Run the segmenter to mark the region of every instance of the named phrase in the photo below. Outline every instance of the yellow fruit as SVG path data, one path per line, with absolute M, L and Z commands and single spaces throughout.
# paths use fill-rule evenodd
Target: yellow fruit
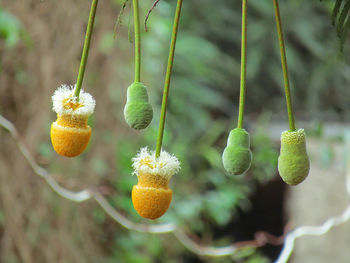
M 155 219 L 161 217 L 168 209 L 170 205 L 172 198 L 172 190 L 168 188 L 168 180 L 162 176 L 149 174 L 139 174 L 138 177 L 138 184 L 133 187 L 132 194 L 132 201 L 135 209 L 139 215 L 145 218 L 151 219 Z
M 51 140 L 54 150 L 59 154 L 66 157 L 74 157 L 80 155 L 86 148 L 89 142 L 91 134 L 91 127 L 87 125 L 88 116 L 62 115 L 57 115 L 57 120 L 51 126 Z
M 163 150 L 158 158 L 155 157 L 155 152 L 149 152 L 147 148 L 143 148 L 133 160 L 134 175 L 135 173 L 138 178 L 138 184 L 133 187 L 132 192 L 132 201 L 135 209 L 141 217 L 152 219 L 156 219 L 162 216 L 169 208 L 172 198 L 172 191 L 168 186 L 171 177 L 179 171 L 180 167 L 180 163 L 176 157 L 164 151 Z
M 51 135 L 51 140 L 54 150 L 59 154 L 66 157 L 74 157 L 81 154 L 86 148 L 89 142 L 91 134 L 91 129 L 88 123 L 88 117 L 93 113 L 95 106 L 95 101 L 91 95 L 81 90 L 79 98 L 75 96 L 74 86 L 63 85 L 57 89 L 52 97 L 53 109 L 57 114 L 57 118 L 56 122 L 52 123 L 50 135 Z

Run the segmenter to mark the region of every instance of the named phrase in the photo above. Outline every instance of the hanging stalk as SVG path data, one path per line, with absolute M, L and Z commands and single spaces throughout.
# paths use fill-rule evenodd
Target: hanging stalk
M 77 81 L 75 89 L 75 95 L 78 100 L 79 100 L 80 91 L 82 86 L 85 71 L 89 52 L 91 40 L 93 29 L 95 18 L 98 2 L 98 0 L 93 0 L 92 3 L 91 7 L 90 12 L 87 29 L 85 39 L 82 55 Z
M 139 9 L 139 4 L 138 0 L 133 0 L 134 23 L 135 45 L 135 82 L 140 82 L 140 78 L 141 62 L 141 45 L 140 28 Z
M 281 57 L 281 61 L 283 73 L 285 91 L 286 101 L 288 113 L 289 125 L 290 131 L 295 131 L 295 126 L 294 115 L 293 111 L 291 95 L 290 88 L 288 72 L 287 60 L 286 56 L 284 39 L 280 14 L 278 0 L 273 0 L 275 12 L 276 23 L 279 42 Z
M 248 0 L 243 0 L 242 3 L 242 26 L 241 47 L 241 67 L 240 88 L 240 96 L 239 107 L 238 128 L 243 128 L 244 114 L 245 103 L 246 85 L 246 62 L 247 54 L 246 50 L 247 42 L 247 4 Z
M 163 139 L 164 129 L 165 125 L 166 111 L 169 92 L 170 83 L 171 79 L 171 75 L 173 66 L 175 50 L 176 43 L 178 31 L 180 17 L 182 5 L 183 0 L 178 0 L 176 10 L 173 27 L 171 41 L 170 49 L 166 75 L 165 80 L 161 110 L 160 122 L 159 126 L 157 142 L 156 149 L 156 157 L 157 159 L 160 155 Z

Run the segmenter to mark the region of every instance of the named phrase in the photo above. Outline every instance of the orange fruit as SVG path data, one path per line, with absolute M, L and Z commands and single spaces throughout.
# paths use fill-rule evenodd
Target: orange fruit
M 168 180 L 162 176 L 151 174 L 138 174 L 138 184 L 133 187 L 132 192 L 132 201 L 135 209 L 139 215 L 145 218 L 152 219 L 156 219 L 162 216 L 168 209 L 170 205 L 172 198 L 172 190 L 168 188 Z
M 59 154 L 66 157 L 74 157 L 80 155 L 86 148 L 89 142 L 91 134 L 91 127 L 87 123 L 88 119 L 88 115 L 57 115 L 57 120 L 51 126 L 51 140 L 54 150 Z

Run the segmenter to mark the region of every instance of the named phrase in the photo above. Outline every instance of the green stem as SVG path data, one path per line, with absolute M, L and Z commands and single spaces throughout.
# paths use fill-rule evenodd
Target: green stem
M 176 11 L 174 21 L 170 47 L 169 56 L 166 75 L 165 80 L 161 110 L 160 122 L 159 126 L 157 142 L 156 151 L 156 157 L 157 159 L 160 155 L 162 145 L 164 130 L 166 114 L 167 103 L 168 99 L 171 76 L 173 66 L 175 49 L 176 43 L 179 24 L 180 17 L 182 5 L 183 0 L 178 0 L 177 3 Z
M 140 82 L 140 78 L 141 60 L 141 47 L 140 28 L 139 9 L 139 4 L 138 0 L 133 0 L 134 23 L 135 43 L 135 82 Z
M 247 1 L 249 0 L 243 0 L 242 3 L 242 26 L 241 47 L 241 67 L 240 88 L 240 92 L 239 111 L 238 124 L 238 128 L 243 128 L 244 114 L 245 103 L 246 85 L 246 62 L 247 54 L 246 50 L 247 42 Z
M 281 59 L 283 74 L 286 100 L 288 113 L 290 131 L 295 131 L 295 126 L 293 110 L 291 96 L 289 81 L 288 72 L 287 60 L 286 56 L 284 40 L 282 26 L 279 8 L 278 0 L 273 0 L 274 5 L 276 22 L 279 41 L 280 51 L 281 55 Z
M 95 16 L 97 8 L 98 0 L 93 0 L 92 3 L 91 7 L 90 12 L 87 29 L 85 39 L 82 55 L 81 60 L 78 76 L 75 91 L 75 96 L 79 99 L 80 92 L 82 85 L 88 57 L 90 46 L 92 33 L 94 24 Z

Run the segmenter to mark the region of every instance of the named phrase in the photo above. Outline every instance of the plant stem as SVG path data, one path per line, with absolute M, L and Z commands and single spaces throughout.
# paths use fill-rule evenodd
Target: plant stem
M 93 0 L 92 3 L 91 7 L 90 12 L 87 29 L 85 39 L 82 55 L 77 81 L 75 89 L 75 95 L 78 100 L 79 98 L 80 92 L 82 85 L 88 57 L 90 47 L 91 39 L 94 23 L 97 8 L 98 0 Z
M 138 0 L 133 0 L 134 23 L 135 45 L 135 82 L 140 82 L 140 78 L 141 60 L 141 47 L 140 28 L 139 9 L 139 4 Z
M 148 31 L 147 22 L 149 18 L 150 15 L 155 7 L 156 7 L 160 0 L 155 0 L 147 14 L 144 22 L 145 30 L 147 33 Z
M 240 88 L 240 92 L 239 111 L 238 124 L 238 128 L 243 128 L 244 114 L 245 103 L 246 85 L 246 62 L 247 54 L 246 50 L 247 42 L 247 1 L 249 0 L 243 0 L 242 3 L 242 26 L 241 47 L 241 67 Z
M 295 126 L 293 109 L 289 82 L 288 71 L 287 60 L 286 56 L 284 39 L 280 14 L 278 0 L 273 0 L 274 5 L 276 22 L 279 41 L 280 51 L 281 55 L 281 59 L 283 74 L 286 100 L 288 113 L 289 125 L 290 131 L 295 131 Z
M 160 155 L 162 145 L 164 130 L 166 114 L 167 103 L 168 99 L 171 76 L 173 66 L 175 49 L 176 43 L 179 24 L 180 17 L 182 5 L 183 0 L 178 0 L 177 3 L 176 11 L 174 21 L 170 47 L 169 56 L 166 75 L 165 80 L 161 110 L 160 122 L 159 126 L 157 142 L 156 151 L 156 157 L 157 159 Z

